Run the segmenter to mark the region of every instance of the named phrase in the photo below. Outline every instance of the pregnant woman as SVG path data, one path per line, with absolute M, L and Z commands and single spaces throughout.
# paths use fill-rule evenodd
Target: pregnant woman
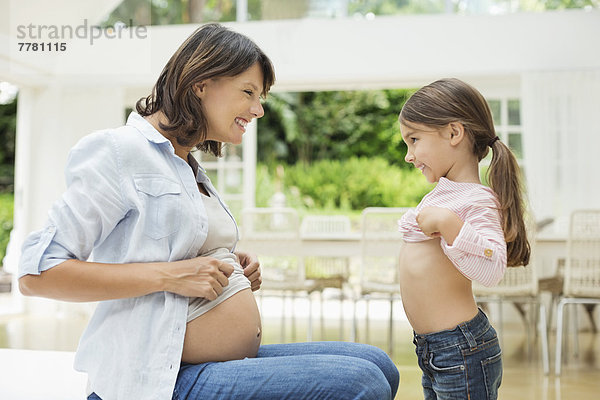
M 195 31 L 179 48 L 165 66 L 150 96 L 141 99 L 123 127 L 96 132 L 84 137 L 69 153 L 66 170 L 67 190 L 50 211 L 45 228 L 30 235 L 24 243 L 19 269 L 20 289 L 24 294 L 70 301 L 100 301 L 80 341 L 74 368 L 88 374 L 88 399 L 118 400 L 169 399 L 393 399 L 399 382 L 398 371 L 385 353 L 371 346 L 352 343 L 321 342 L 261 346 L 261 320 L 252 291 L 260 287 L 260 266 L 255 256 L 235 251 L 238 234 L 236 222 L 197 161 L 189 153 L 194 148 L 220 156 L 223 143 L 240 144 L 248 123 L 264 114 L 260 99 L 267 94 L 275 79 L 271 61 L 250 39 L 216 24 L 208 24 Z

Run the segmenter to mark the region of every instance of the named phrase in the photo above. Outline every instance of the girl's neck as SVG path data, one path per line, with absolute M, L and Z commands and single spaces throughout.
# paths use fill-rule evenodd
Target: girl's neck
M 474 183 L 481 184 L 479 172 L 479 166 L 478 162 L 474 156 L 470 159 L 462 158 L 456 161 L 450 169 L 445 176 L 448 179 L 455 182 L 470 183 Z
M 481 184 L 481 181 L 478 173 L 474 175 L 470 174 L 469 175 L 451 176 L 447 175 L 446 177 L 447 179 L 455 182 L 466 183 L 474 183 Z

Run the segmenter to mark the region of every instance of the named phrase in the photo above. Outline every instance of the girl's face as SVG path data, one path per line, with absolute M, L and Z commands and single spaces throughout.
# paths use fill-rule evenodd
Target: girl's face
M 263 74 L 258 62 L 240 74 L 232 77 L 221 77 L 207 80 L 195 85 L 194 90 L 197 96 L 201 99 L 204 113 L 207 120 L 208 130 L 206 139 L 225 143 L 240 144 L 247 125 L 254 118 L 260 118 L 265 114 L 260 100 L 263 84 Z
M 438 129 L 434 129 L 421 124 L 411 123 L 410 127 L 401 122 L 401 130 L 403 139 L 407 145 L 407 153 L 405 157 L 405 161 L 413 164 L 416 168 L 420 169 L 423 174 L 430 183 L 438 182 L 441 177 L 448 177 L 450 180 L 449 174 L 454 164 L 452 157 L 452 147 L 450 143 L 451 132 L 446 128 Z

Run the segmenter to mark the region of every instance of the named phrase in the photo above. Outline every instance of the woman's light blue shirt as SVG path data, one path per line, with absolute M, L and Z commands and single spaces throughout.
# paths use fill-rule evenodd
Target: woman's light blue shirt
M 29 236 L 24 243 L 19 269 L 19 277 L 28 274 L 38 274 L 70 259 L 89 260 L 105 263 L 120 263 L 174 261 L 196 257 L 207 236 L 208 221 L 197 183 L 203 183 L 212 195 L 218 196 L 203 169 L 195 163 L 196 176 L 186 161 L 175 155 L 172 144 L 141 116 L 133 112 L 124 127 L 95 132 L 83 138 L 70 152 L 66 168 L 67 190 L 51 209 L 45 227 Z M 188 299 L 169 292 L 158 292 L 142 297 L 100 302 L 81 339 L 75 361 L 75 369 L 88 373 L 90 388 L 104 400 L 171 399 L 179 368 L 185 333 Z

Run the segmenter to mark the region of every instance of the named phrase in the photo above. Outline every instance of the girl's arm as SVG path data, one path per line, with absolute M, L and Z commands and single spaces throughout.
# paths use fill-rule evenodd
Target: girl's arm
M 416 218 L 419 227 L 425 235 L 432 237 L 442 237 L 450 246 L 452 244 L 459 233 L 463 225 L 463 222 L 457 214 L 448 209 L 440 207 L 424 207 Z
M 417 217 L 418 224 L 426 235 L 433 237 L 440 237 L 443 251 L 461 273 L 471 280 L 476 281 L 486 286 L 493 286 L 499 283 L 503 276 L 506 268 L 506 246 L 498 212 L 490 207 L 473 207 L 470 212 L 467 212 L 464 220 L 452 211 L 448 209 L 439 207 L 424 207 Z

